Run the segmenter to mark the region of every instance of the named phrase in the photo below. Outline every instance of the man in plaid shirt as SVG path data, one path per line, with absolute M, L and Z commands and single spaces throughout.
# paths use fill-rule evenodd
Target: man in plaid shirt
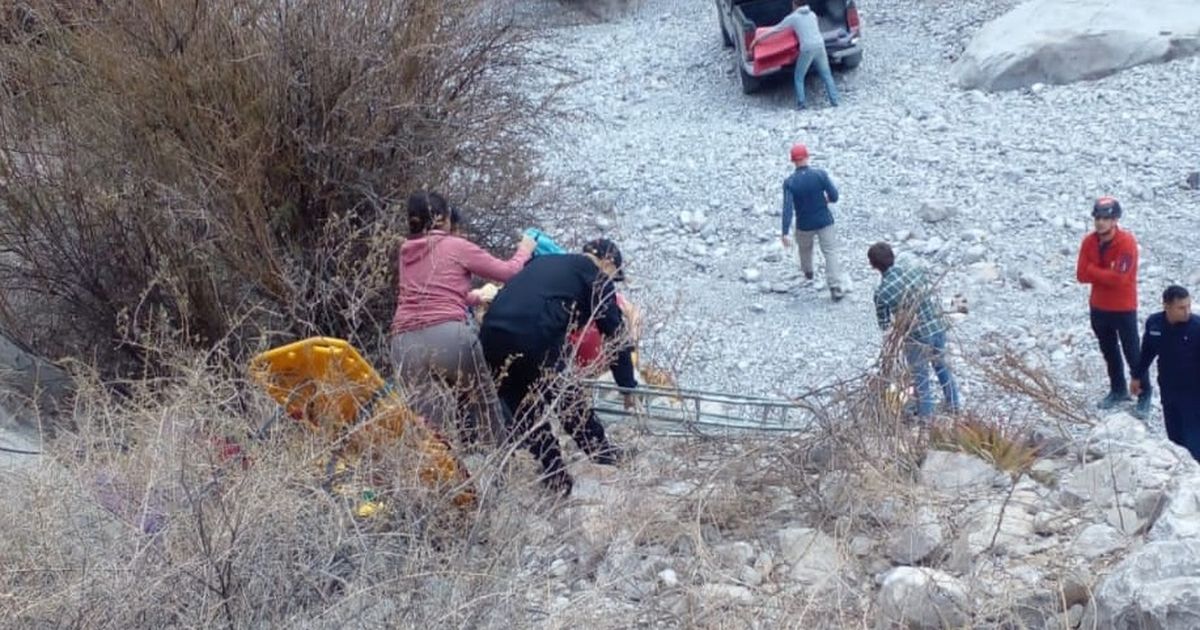
M 946 410 L 957 414 L 961 405 L 957 385 L 945 359 L 946 325 L 932 298 L 931 291 L 924 274 L 919 268 L 896 266 L 894 251 L 887 242 L 878 242 L 868 249 L 868 259 L 872 267 L 883 275 L 874 297 L 877 319 L 882 331 L 893 325 L 905 331 L 904 354 L 913 378 L 918 400 L 916 412 L 919 417 L 927 418 L 933 415 L 934 406 L 928 370 L 932 368 L 942 388 Z

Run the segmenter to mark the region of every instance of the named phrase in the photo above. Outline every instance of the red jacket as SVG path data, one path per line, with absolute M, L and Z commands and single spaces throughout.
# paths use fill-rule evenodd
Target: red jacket
M 1089 303 L 1091 307 L 1101 310 L 1119 312 L 1136 311 L 1138 306 L 1137 288 L 1138 249 L 1136 240 L 1132 233 L 1114 227 L 1115 237 L 1101 249 L 1101 241 L 1095 232 L 1088 234 L 1082 241 L 1077 264 L 1077 280 L 1092 285 Z

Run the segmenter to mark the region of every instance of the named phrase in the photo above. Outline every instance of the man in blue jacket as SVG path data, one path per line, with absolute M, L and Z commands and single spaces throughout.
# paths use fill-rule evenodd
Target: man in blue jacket
M 1191 301 L 1188 291 L 1183 286 L 1171 285 L 1163 292 L 1163 311 L 1152 315 L 1146 321 L 1139 362 L 1133 371 L 1130 388 L 1133 395 L 1139 395 L 1143 389 L 1150 365 L 1158 357 L 1158 380 L 1166 430 L 1169 440 L 1188 449 L 1194 458 L 1200 461 L 1200 317 L 1190 313 Z
M 791 246 L 788 237 L 794 214 L 796 235 L 801 267 L 806 278 L 810 280 L 814 277 L 813 258 L 814 239 L 818 241 L 825 260 L 825 271 L 826 279 L 833 301 L 841 301 L 847 289 L 839 262 L 839 245 L 834 225 L 834 220 L 828 204 L 837 202 L 839 197 L 838 191 L 825 171 L 808 165 L 809 155 L 806 145 L 794 144 L 790 151 L 790 157 L 796 169 L 783 183 L 782 234 L 781 241 L 785 249 Z

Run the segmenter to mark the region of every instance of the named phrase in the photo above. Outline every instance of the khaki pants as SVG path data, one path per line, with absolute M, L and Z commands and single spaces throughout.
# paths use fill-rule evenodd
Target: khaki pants
M 507 432 L 507 415 L 498 396 L 491 371 L 485 359 L 478 338 L 464 321 L 443 323 L 397 335 L 391 339 L 391 357 L 397 382 L 411 407 L 435 427 L 448 434 L 467 432 L 468 437 L 485 443 L 498 443 Z M 468 423 L 462 426 L 448 426 L 449 422 L 460 418 Z
M 841 269 L 838 250 L 840 246 L 834 224 L 815 231 L 804 231 L 796 230 L 795 234 L 801 269 L 807 275 L 814 272 L 813 261 L 814 239 L 818 241 L 821 252 L 825 262 L 825 275 L 827 284 L 832 293 L 841 293 L 845 288 L 845 279 Z

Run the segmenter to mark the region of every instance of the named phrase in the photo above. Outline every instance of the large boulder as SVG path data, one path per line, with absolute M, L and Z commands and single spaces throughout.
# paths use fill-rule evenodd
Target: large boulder
M 958 628 L 967 626 L 970 618 L 968 593 L 962 582 L 950 575 L 930 568 L 898 567 L 885 574 L 877 601 L 878 627 L 900 627 L 912 629 Z
M 1200 474 L 1194 474 L 1172 481 L 1172 487 L 1165 500 L 1166 504 L 1161 514 L 1149 532 L 1149 539 L 1161 541 L 1176 539 L 1187 539 L 1200 540 Z
M 1200 539 L 1150 542 L 1117 564 L 1101 582 L 1096 590 L 1095 625 L 1085 623 L 1082 627 L 1149 630 L 1192 630 L 1200 627 L 1200 576 Z
M 1195 0 L 1159 0 L 1139 2 L 1124 0 L 1030 0 L 985 25 L 975 36 L 952 68 L 953 79 L 963 88 L 996 91 L 1016 89 L 1039 83 L 1062 84 L 1103 77 L 1133 66 L 1200 53 L 1200 3 Z
M 789 576 L 793 581 L 818 586 L 828 585 L 830 581 L 836 579 L 840 572 L 846 568 L 846 560 L 838 549 L 836 541 L 819 530 L 802 527 L 794 527 L 781 530 L 776 534 L 782 558 L 791 567 Z
M 987 493 L 998 487 L 1006 487 L 1010 482 L 1010 477 L 983 460 L 965 453 L 932 450 L 927 453 L 920 470 L 919 480 L 922 485 L 942 491 L 956 493 Z

